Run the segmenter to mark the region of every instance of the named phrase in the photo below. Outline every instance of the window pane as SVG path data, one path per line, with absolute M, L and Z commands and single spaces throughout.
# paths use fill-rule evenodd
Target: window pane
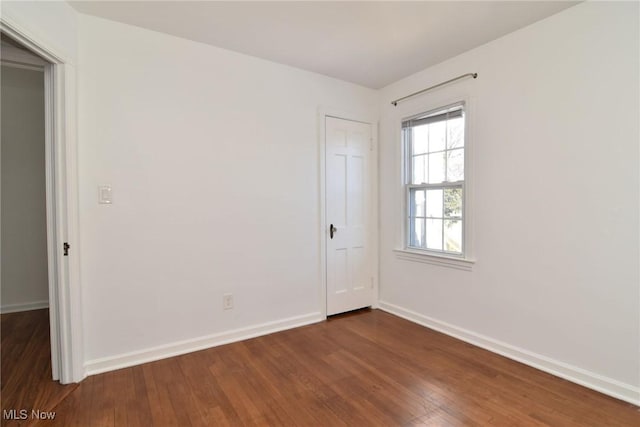
M 413 128 L 413 139 L 412 137 L 413 145 L 413 150 L 412 154 L 422 154 L 427 153 L 428 149 L 428 125 L 423 125 L 421 126 L 417 126 Z
M 421 184 L 426 182 L 426 161 L 427 155 L 421 155 L 412 157 L 412 184 Z
M 460 148 L 464 146 L 464 119 L 462 117 L 449 120 L 447 124 L 448 128 L 447 149 Z
M 464 180 L 464 149 L 456 149 L 451 151 L 447 151 L 447 182 L 453 182 L 460 181 Z
M 445 149 L 446 131 L 446 121 L 440 121 L 428 125 L 429 129 L 429 152 L 441 151 Z
M 439 219 L 426 219 L 426 247 L 429 249 L 442 250 L 442 234 L 443 220 Z
M 450 220 L 446 220 L 444 230 L 444 239 L 445 251 L 451 252 L 462 253 L 462 221 L 456 220 L 454 221 Z
M 444 217 L 462 217 L 462 188 L 453 188 L 451 189 L 444 189 Z
M 442 153 L 432 154 L 429 155 L 428 166 L 428 179 L 429 177 L 428 183 L 439 183 L 444 182 L 445 176 L 445 154 L 443 151 Z
M 421 219 L 412 218 L 410 221 L 410 246 L 416 247 L 420 247 L 425 248 L 424 242 L 424 238 L 425 226 L 424 228 L 425 220 Z
M 462 221 L 444 221 L 444 250 L 448 252 L 453 252 L 462 253 Z
M 412 190 L 411 199 L 411 217 L 425 217 L 425 190 Z
M 427 190 L 426 201 L 427 209 L 426 207 L 427 216 L 432 217 L 443 218 L 443 189 L 437 190 Z

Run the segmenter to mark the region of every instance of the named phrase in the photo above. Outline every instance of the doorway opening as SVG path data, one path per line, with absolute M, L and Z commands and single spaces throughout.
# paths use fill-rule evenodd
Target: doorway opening
M 31 409 L 44 410 L 55 404 L 61 395 L 75 386 L 64 386 L 57 382 L 70 383 L 82 379 L 73 373 L 70 351 L 68 306 L 60 305 L 68 302 L 67 291 L 68 262 L 62 249 L 62 241 L 67 240 L 66 171 L 63 153 L 66 141 L 64 127 L 65 117 L 60 62 L 54 63 L 31 39 L 5 23 L 3 19 L 0 35 L 2 47 L 0 80 L 1 86 L 1 180 L 1 250 L 1 282 L 0 305 L 2 336 L 2 410 Z
M 58 282 L 56 219 L 55 210 L 58 203 L 55 197 L 52 122 L 52 64 L 2 32 L 0 36 L 2 47 L 0 78 L 1 94 L 0 140 L 1 226 L 1 284 L 0 305 L 2 336 L 2 410 L 33 409 L 51 409 L 61 396 L 71 391 L 75 386 L 64 386 L 55 381 L 61 379 L 61 365 L 57 303 Z
M 1 193 L 2 197 L 1 212 L 1 272 L 2 282 L 0 311 L 4 314 L 49 309 L 47 234 L 46 179 L 45 164 L 45 88 L 44 69 L 46 62 L 2 34 L 1 89 Z

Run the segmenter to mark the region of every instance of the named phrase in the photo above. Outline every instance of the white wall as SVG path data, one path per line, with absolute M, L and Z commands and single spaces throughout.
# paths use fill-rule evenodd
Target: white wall
M 1 309 L 2 313 L 47 307 L 48 303 L 48 275 L 46 222 L 44 100 L 44 72 L 2 66 L 1 75 L 1 187 L 2 200 L 1 207 Z
M 380 175 L 381 244 L 380 255 L 381 305 L 385 308 L 563 374 L 632 401 L 639 402 L 640 370 L 639 183 L 639 28 L 637 3 L 584 3 L 384 88 L 381 92 Z M 471 119 L 473 231 L 475 265 L 472 272 L 400 260 L 391 251 L 398 246 L 399 203 L 402 197 L 396 151 L 400 139 L 394 130 L 401 115 L 461 98 L 469 98 Z M 479 72 L 478 79 L 461 82 L 393 107 L 388 101 L 466 72 Z
M 83 287 L 86 353 L 90 372 L 124 362 L 123 354 L 295 317 L 318 320 L 320 311 L 319 282 L 318 105 L 375 114 L 377 92 L 322 76 L 178 38 L 80 14 L 79 52 L 80 194 Z M 112 185 L 114 202 L 111 206 L 97 204 L 97 186 L 103 184 Z M 234 293 L 235 309 L 222 311 L 222 294 Z

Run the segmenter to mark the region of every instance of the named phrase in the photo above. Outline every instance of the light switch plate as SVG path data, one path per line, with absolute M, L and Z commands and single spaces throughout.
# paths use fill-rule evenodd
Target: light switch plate
M 99 204 L 111 204 L 113 203 L 112 194 L 112 190 L 111 186 L 106 185 L 102 185 L 98 187 L 98 200 Z

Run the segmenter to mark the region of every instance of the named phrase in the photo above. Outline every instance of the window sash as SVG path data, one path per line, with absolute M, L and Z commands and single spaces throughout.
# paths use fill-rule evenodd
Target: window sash
M 464 258 L 466 251 L 466 241 L 465 237 L 466 225 L 465 211 L 466 187 L 465 182 L 467 169 L 467 165 L 465 160 L 464 169 L 465 179 L 453 182 L 446 182 L 412 184 L 413 180 L 412 149 L 412 127 L 463 117 L 465 118 L 464 103 L 457 103 L 452 105 L 427 112 L 402 121 L 402 136 L 405 144 L 404 157 L 405 168 L 406 206 L 405 216 L 406 220 L 405 244 L 407 248 L 438 254 Z M 461 216 L 445 218 L 442 211 L 442 218 L 428 217 L 426 210 L 423 216 L 415 216 L 412 196 L 415 191 L 424 190 L 426 195 L 426 190 L 451 189 L 458 188 L 462 191 Z M 412 244 L 413 224 L 416 218 L 420 219 L 424 218 L 424 225 L 430 219 L 438 219 L 442 221 L 442 233 L 441 237 L 442 249 L 431 249 L 426 247 L 427 241 L 423 242 L 425 246 L 417 246 Z M 461 229 L 461 245 L 460 252 L 447 251 L 445 243 L 445 224 L 447 220 L 459 221 Z M 463 150 L 465 159 L 467 150 L 466 143 L 466 131 L 463 148 L 455 148 Z M 427 234 L 425 229 L 424 237 L 426 240 Z
M 464 257 L 465 253 L 465 197 L 464 182 L 459 181 L 455 183 L 429 184 L 413 185 L 406 185 L 406 204 L 407 208 L 406 217 L 406 230 L 407 230 L 405 243 L 407 248 L 438 254 L 444 254 L 459 257 Z M 428 216 L 426 210 L 423 216 L 414 215 L 415 209 L 413 202 L 413 193 L 421 190 L 425 191 L 428 190 L 451 189 L 456 188 L 462 190 L 461 211 L 461 216 L 445 217 L 444 212 L 444 200 L 443 203 L 443 212 L 441 217 L 436 217 Z M 443 224 L 440 239 L 442 243 L 442 249 L 434 249 L 426 247 L 426 230 L 425 233 L 425 246 L 412 245 L 413 223 L 413 219 L 425 219 L 425 225 L 427 220 L 432 219 L 441 220 Z M 445 250 L 445 239 L 444 237 L 445 231 L 444 221 L 459 221 L 461 225 L 461 252 L 449 251 Z

